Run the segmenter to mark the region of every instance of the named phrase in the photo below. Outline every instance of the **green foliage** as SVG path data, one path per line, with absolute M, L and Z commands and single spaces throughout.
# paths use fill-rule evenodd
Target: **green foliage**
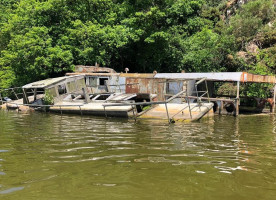
M 230 25 L 228 29 L 229 33 L 234 35 L 238 43 L 242 43 L 252 40 L 253 36 L 255 36 L 262 27 L 271 20 L 275 17 L 275 12 L 272 0 L 256 0 L 246 3 L 248 4 L 243 5 L 236 15 L 231 18 L 229 24 Z
M 183 65 L 191 71 L 191 72 L 196 71 L 204 72 L 217 71 L 228 71 L 225 67 L 220 64 L 227 60 L 227 55 L 232 52 L 234 44 L 233 38 L 229 36 L 229 37 L 222 36 L 216 33 L 209 29 L 206 28 L 190 37 L 183 43 L 183 47 L 185 50 L 183 61 Z
M 152 107 L 149 105 L 147 106 L 145 106 L 141 109 L 144 111 L 150 109 Z
M 44 95 L 43 100 L 44 105 L 53 105 L 54 103 L 54 97 L 46 90 Z
M 218 86 L 217 95 L 222 96 L 236 96 L 237 88 L 237 86 L 232 83 L 226 83 L 222 84 L 219 88 Z
M 269 84 L 252 83 L 247 85 L 246 85 L 244 89 L 240 92 L 245 96 L 250 97 L 254 97 L 267 98 L 272 97 L 272 93 L 271 91 L 273 90 L 273 86 L 270 84 Z
M 96 62 L 122 72 L 126 66 L 133 72 L 151 72 L 155 69 L 159 72 L 178 72 L 182 69 L 189 72 L 216 71 L 228 71 L 247 70 L 257 73 L 275 73 L 275 27 L 274 23 L 275 17 L 275 9 L 273 5 L 273 0 L 253 0 L 240 7 L 236 7 L 236 13 L 231 16 L 226 16 L 228 5 L 226 0 L 117 0 L 1 0 L 0 5 L 0 87 L 20 86 L 26 83 L 50 77 L 58 76 L 72 70 L 74 65 L 80 64 L 87 65 L 92 65 Z M 235 54 L 240 50 L 246 51 L 246 45 L 252 41 L 256 42 L 260 48 L 257 54 L 248 53 L 252 59 L 246 60 L 240 58 Z

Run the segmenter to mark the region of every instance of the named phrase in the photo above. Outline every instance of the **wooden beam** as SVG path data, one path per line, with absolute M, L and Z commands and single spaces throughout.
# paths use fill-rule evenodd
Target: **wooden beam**
M 35 88 L 34 91 L 34 101 L 38 100 L 37 99 L 37 88 Z
M 29 104 L 29 100 L 27 95 L 25 89 L 23 89 L 23 104 Z

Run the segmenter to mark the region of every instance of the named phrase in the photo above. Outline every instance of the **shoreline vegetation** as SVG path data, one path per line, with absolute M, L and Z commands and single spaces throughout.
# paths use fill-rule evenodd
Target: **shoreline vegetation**
M 127 67 L 133 72 L 143 73 L 156 71 L 163 72 L 217 72 L 247 71 L 251 73 L 274 75 L 276 66 L 276 53 L 275 6 L 273 0 L 224 0 L 119 0 L 1 0 L 0 8 L 0 88 L 7 88 L 19 86 L 39 80 L 63 75 L 67 72 L 73 71 L 75 64 L 92 65 L 96 62 L 103 66 L 110 67 L 118 71 L 122 71 Z M 266 85 L 257 86 L 253 84 L 247 87 L 248 96 L 266 96 L 270 88 Z

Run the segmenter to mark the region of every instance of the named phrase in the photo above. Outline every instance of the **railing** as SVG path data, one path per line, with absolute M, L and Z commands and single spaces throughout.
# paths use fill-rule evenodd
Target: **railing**
M 83 113 L 81 107 L 85 106 L 82 104 L 78 104 L 80 105 L 76 104 L 72 105 L 73 104 L 63 105 L 44 105 L 28 104 L 24 104 L 11 102 L 7 101 L 2 101 L 5 103 L 11 105 L 16 105 L 17 108 L 19 108 L 19 106 L 28 106 L 34 108 L 45 108 L 45 112 L 46 110 L 46 108 L 54 107 L 58 107 L 60 109 L 60 113 L 63 114 L 62 111 L 62 109 L 60 108 L 65 107 L 79 107 L 80 114 L 83 115 Z M 8 107 L 7 108 L 8 110 Z
M 208 88 L 207 82 L 207 78 L 204 78 L 200 80 L 195 83 L 195 90 L 197 97 L 197 102 L 201 102 L 201 98 L 205 95 L 207 94 L 208 103 L 209 101 L 210 103 Z M 205 85 L 206 91 L 198 91 L 198 85 L 203 82 L 204 82 L 205 82 Z M 199 97 L 199 94 L 198 93 L 202 93 Z
M 169 123 L 173 122 L 173 117 L 174 117 L 188 107 L 189 109 L 190 117 L 192 120 L 192 114 L 191 110 L 195 107 L 191 108 L 189 99 L 188 98 L 188 90 L 186 86 L 186 90 L 183 90 L 169 98 L 169 99 L 165 101 L 149 102 L 142 102 L 132 103 L 128 102 L 112 104 L 103 104 L 105 115 L 107 118 L 107 115 L 105 107 L 118 106 L 131 106 L 133 111 L 133 114 L 136 120 L 137 115 L 134 114 L 134 110 L 133 106 L 139 106 L 137 105 L 144 106 L 149 105 L 164 104 L 166 109 L 166 112 L 168 120 Z M 167 104 L 173 100 L 180 96 L 185 93 L 186 93 L 187 104 L 189 104 L 183 108 L 171 117 L 170 118 Z M 195 88 L 197 96 L 197 104 L 200 108 L 201 104 L 201 99 L 203 96 L 207 94 L 208 96 L 208 102 L 210 102 L 209 97 L 208 91 L 207 82 L 206 78 L 204 78 L 195 83 Z M 204 81 L 205 81 L 206 91 L 198 91 L 197 88 L 198 85 L 203 82 Z M 203 94 L 199 96 L 198 93 L 199 92 L 204 92 Z M 180 80 L 183 81 L 185 80 Z M 137 114 L 137 109 L 136 112 Z
M 23 93 L 16 93 L 15 90 L 17 89 L 21 89 L 22 91 L 22 88 L 20 87 L 15 87 L 13 88 L 5 88 L 7 89 L 0 88 L 0 100 L 1 106 L 4 102 L 5 104 L 5 101 L 3 101 L 3 97 L 4 98 L 2 94 L 4 91 L 11 91 L 18 101 L 19 97 L 19 95 L 23 95 Z
M 25 92 L 24 93 L 24 89 L 21 87 L 14 87 L 12 88 L 5 88 L 7 89 L 0 88 L 0 105 L 1 105 L 6 102 L 3 100 L 4 98 L 2 94 L 3 92 L 8 91 L 12 91 L 10 92 L 14 95 L 15 99 L 15 100 L 19 100 L 19 99 L 24 97 L 24 95 L 26 99 L 27 98 L 32 95 L 38 94 L 42 94 L 45 92 L 43 91 L 34 91 L 32 88 L 31 91 Z M 23 92 L 16 92 L 16 90 L 20 90 Z

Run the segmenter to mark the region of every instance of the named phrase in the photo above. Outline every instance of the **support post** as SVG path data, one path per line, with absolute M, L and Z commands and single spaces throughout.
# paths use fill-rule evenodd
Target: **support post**
M 83 116 L 81 106 L 79 106 L 80 112 L 82 117 L 82 114 Z
M 106 108 L 103 104 L 105 116 L 107 118 Z
M 90 99 L 88 95 L 86 90 L 84 89 L 86 88 L 82 88 L 83 95 L 85 99 L 85 103 L 89 103 L 90 101 Z
M 171 122 L 169 115 L 167 104 L 166 102 L 165 104 L 166 109 L 169 125 Z
M 208 88 L 208 84 L 206 80 L 205 81 L 206 93 L 207 93 L 208 103 L 210 103 L 210 100 Z
M 134 109 L 134 106 L 132 106 L 133 113 L 133 117 L 134 117 L 136 123 L 136 117 Z
M 222 114 L 224 106 L 224 102 L 221 100 L 220 100 L 219 113 L 220 114 Z
M 17 99 L 18 100 L 19 99 L 15 91 L 14 92 L 14 88 L 12 88 L 12 92 L 13 92 Z
M 274 90 L 273 99 L 272 112 L 275 113 L 275 107 L 276 93 L 276 84 L 274 84 Z
M 29 104 L 29 100 L 27 95 L 25 89 L 23 89 L 23 97 L 24 95 L 23 100 L 23 104 Z
M 34 91 L 34 101 L 38 100 L 37 99 L 37 88 L 35 88 Z
M 235 104 L 236 110 L 235 115 L 238 116 L 239 114 L 239 106 L 240 102 L 239 95 L 240 91 L 239 93 L 240 89 L 240 83 L 238 80 L 237 85 L 237 91 L 236 102 L 236 106 Z
M 0 98 L 1 104 L 0 105 L 3 105 L 3 101 L 1 93 L 0 94 Z
M 190 118 L 192 119 L 192 114 L 190 104 L 190 100 L 188 96 L 189 96 L 188 93 L 188 84 L 186 87 L 186 97 L 189 109 Z

